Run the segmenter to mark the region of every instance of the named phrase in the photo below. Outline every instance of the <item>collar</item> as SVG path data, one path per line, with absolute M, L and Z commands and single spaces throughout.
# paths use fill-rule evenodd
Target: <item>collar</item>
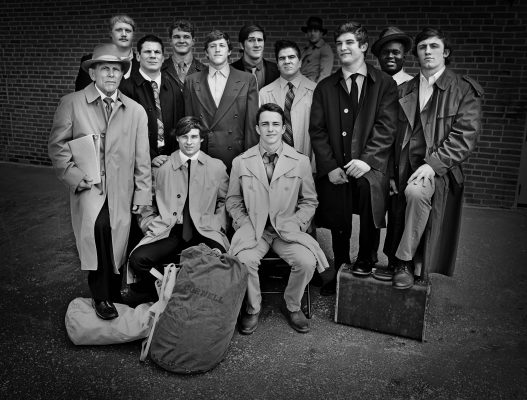
M 307 47 L 320 48 L 325 44 L 325 43 L 324 39 L 321 38 L 320 40 L 315 43 L 309 42 L 309 46 Z
M 421 83 L 425 83 L 429 85 L 430 86 L 432 85 L 439 79 L 446 69 L 445 65 L 444 67 L 433 75 L 428 78 L 428 79 L 423 75 L 421 71 L 420 72 L 419 74 Z
M 107 97 L 110 97 L 113 101 L 115 103 L 117 99 L 118 90 L 115 90 L 113 94 L 110 96 L 108 96 L 101 91 L 96 85 L 94 85 L 97 91 L 100 95 L 101 99 L 103 99 Z
M 159 89 L 161 86 L 161 73 L 156 77 L 158 78 L 153 79 L 145 73 L 144 72 L 141 68 L 139 68 L 139 72 L 144 79 L 148 82 L 155 81 Z
M 186 164 L 189 159 L 193 161 L 195 161 L 199 158 L 200 152 L 200 150 L 197 151 L 199 152 L 197 152 L 191 157 L 186 156 L 182 151 L 179 151 L 179 154 L 182 164 Z
M 352 72 L 344 70 L 344 68 L 342 68 L 342 72 L 343 74 L 344 80 L 347 80 L 352 74 L 356 73 L 365 77 L 367 76 L 367 67 L 365 62 L 363 62 L 355 72 Z
M 405 82 L 406 82 L 412 79 L 413 77 L 405 72 L 404 69 L 399 70 L 396 74 L 392 75 L 392 77 L 395 81 L 398 86 Z
M 218 71 L 226 78 L 228 78 L 230 73 L 230 68 L 229 64 L 226 64 L 225 66 L 218 70 L 211 66 L 209 64 L 209 71 L 208 73 L 211 77 Z
M 272 153 L 268 151 L 263 147 L 261 143 L 260 142 L 258 146 L 259 148 L 259 152 L 262 157 L 267 153 L 272 154 L 277 154 L 279 158 L 283 150 L 283 142 L 280 142 L 279 146 L 276 152 Z
M 290 81 L 289 81 L 285 79 L 281 76 L 279 78 L 279 84 L 281 89 L 284 89 L 284 87 L 288 88 L 288 82 L 291 82 L 296 90 L 299 86 L 300 84 L 301 76 L 300 74 L 296 74 L 298 75 L 293 79 Z
M 179 57 L 179 59 L 174 53 L 171 58 L 175 66 L 182 62 L 184 62 L 183 63 L 185 67 L 190 66 L 193 60 L 193 54 L 191 50 L 190 52 L 186 54 L 183 58 Z

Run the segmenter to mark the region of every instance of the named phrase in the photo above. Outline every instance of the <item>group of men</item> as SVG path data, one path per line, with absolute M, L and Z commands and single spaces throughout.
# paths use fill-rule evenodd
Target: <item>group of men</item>
M 183 248 L 203 242 L 219 254 L 227 252 L 239 258 L 249 271 L 246 303 L 238 326 L 241 334 L 251 334 L 257 329 L 261 305 L 258 267 L 270 248 L 292 267 L 281 310 L 296 332 L 309 332 L 309 324 L 300 307 L 303 291 L 317 269 L 321 273 L 329 269 L 328 260 L 316 240 L 307 232 L 315 226 L 331 230 L 334 269 L 321 288 L 321 295 L 335 294 L 336 272 L 344 264 L 350 264 L 350 242 L 353 213 L 360 216 L 359 251 L 351 272 L 393 282 L 395 288 L 405 289 L 414 285 L 414 261 L 423 254 L 422 277 L 431 272 L 453 274 L 463 187 L 462 164 L 474 148 L 480 126 L 481 88 L 475 81 L 445 69 L 453 49 L 439 29 L 425 28 L 414 40 L 394 26 L 384 30 L 372 48 L 382 72 L 364 61 L 369 46 L 366 28 L 354 21 L 340 25 L 333 35 L 341 67 L 332 75 L 333 51 L 322 38 L 326 33 L 320 18 L 311 17 L 303 29 L 310 42 L 302 53 L 297 43 L 282 39 L 275 43 L 276 64 L 263 58 L 266 31 L 259 24 L 247 24 L 239 31 L 241 58 L 229 65 L 232 44 L 227 33 L 215 29 L 205 36 L 204 48 L 209 64 L 204 66 L 192 54 L 196 34 L 190 21 L 177 21 L 168 29 L 174 55 L 164 60 L 164 42 L 154 35 L 146 35 L 137 42 L 137 53 L 131 51 L 135 22 L 123 14 L 110 20 L 112 43 L 97 46 L 92 54 L 83 58 L 76 84 L 77 91 L 62 98 L 55 115 L 49 142 L 49 154 L 60 179 L 70 187 L 72 221 L 82 269 L 89 270 L 88 279 L 96 315 L 107 320 L 119 316 L 112 302 L 121 301 L 119 269 L 127 263 L 133 279 L 125 300 L 146 300 L 155 290 L 149 269 L 174 260 Z M 80 171 L 68 142 L 92 133 L 99 138 L 101 182 Z M 375 268 L 381 230 L 388 210 L 388 227 L 384 250 L 389 260 L 388 268 Z M 420 72 L 415 78 L 403 72 L 404 56 L 411 49 L 419 61 Z M 129 239 L 133 213 L 143 235 L 139 242 Z

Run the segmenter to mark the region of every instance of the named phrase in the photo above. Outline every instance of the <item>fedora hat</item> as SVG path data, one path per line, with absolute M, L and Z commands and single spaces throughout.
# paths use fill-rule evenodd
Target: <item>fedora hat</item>
M 323 34 L 327 34 L 327 29 L 323 28 L 323 23 L 321 18 L 312 16 L 307 21 L 306 26 L 302 27 L 301 26 L 301 31 L 305 33 L 307 33 L 307 31 L 311 29 L 320 30 Z
M 123 56 L 119 49 L 116 45 L 112 43 L 102 44 L 96 46 L 93 51 L 92 58 L 83 62 L 81 66 L 84 71 L 88 72 L 89 68 L 98 63 L 110 62 L 114 62 L 122 64 L 123 71 L 127 71 L 130 64 L 130 60 L 128 56 Z
M 382 31 L 379 36 L 379 39 L 373 44 L 372 49 L 372 53 L 377 57 L 379 57 L 382 48 L 384 44 L 393 41 L 401 42 L 403 44 L 405 53 L 411 49 L 412 45 L 412 41 L 411 37 L 403 32 L 403 31 L 396 27 L 390 26 Z

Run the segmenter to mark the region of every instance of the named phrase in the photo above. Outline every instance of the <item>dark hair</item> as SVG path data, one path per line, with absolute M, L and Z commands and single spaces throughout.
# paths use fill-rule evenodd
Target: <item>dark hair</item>
M 199 129 L 200 137 L 204 136 L 203 135 L 204 128 L 199 118 L 191 116 L 187 116 L 180 119 L 177 123 L 174 129 L 174 133 L 176 138 L 180 136 L 184 135 L 188 133 L 193 129 Z
M 432 37 L 436 37 L 442 41 L 444 46 L 444 49 L 449 51 L 448 57 L 445 57 L 445 65 L 448 65 L 450 62 L 450 57 L 452 56 L 453 52 L 450 41 L 444 32 L 438 28 L 428 26 L 428 27 L 423 28 L 421 32 L 417 34 L 414 40 L 414 44 L 412 50 L 412 54 L 417 58 L 417 47 L 419 43 L 423 41 Z
M 114 25 L 120 22 L 125 23 L 131 26 L 133 31 L 135 32 L 136 27 L 135 23 L 133 19 L 127 15 L 123 14 L 119 15 L 112 16 L 109 20 L 109 23 L 110 31 L 112 31 L 114 27 Z
M 368 36 L 367 29 L 359 23 L 351 21 L 340 25 L 334 33 L 334 39 L 336 43 L 338 37 L 345 33 L 349 33 L 354 34 L 357 41 L 361 46 L 368 43 Z
M 274 45 L 275 53 L 275 57 L 278 62 L 278 56 L 280 51 L 284 49 L 291 48 L 296 52 L 298 58 L 300 59 L 301 55 L 300 56 L 301 52 L 300 49 L 296 42 L 288 40 L 278 40 Z
M 265 41 L 266 37 L 266 35 L 265 31 L 263 27 L 257 24 L 253 23 L 250 23 L 245 25 L 241 28 L 239 32 L 238 39 L 239 43 L 243 45 L 243 44 L 251 33 L 259 31 L 262 32 L 264 41 Z
M 280 114 L 282 119 L 282 124 L 286 123 L 285 122 L 285 115 L 283 109 L 278 105 L 274 103 L 266 103 L 261 106 L 258 110 L 256 116 L 256 121 L 258 125 L 260 121 L 259 119 L 261 114 L 266 111 L 275 112 Z
M 194 26 L 190 21 L 180 19 L 182 20 L 175 20 L 170 26 L 168 32 L 168 36 L 170 40 L 172 37 L 174 29 L 178 29 L 185 32 L 189 32 L 191 35 L 193 39 L 195 35 L 195 30 Z
M 204 51 L 206 52 L 210 43 L 218 40 L 225 39 L 228 45 L 229 50 L 232 50 L 232 46 L 229 35 L 226 33 L 219 30 L 213 30 L 205 36 L 204 45 Z
M 145 42 L 151 42 L 158 43 L 161 45 L 162 53 L 164 53 L 164 45 L 161 39 L 158 37 L 154 35 L 150 34 L 148 34 L 139 39 L 137 43 L 137 49 L 138 53 L 141 53 L 142 47 Z

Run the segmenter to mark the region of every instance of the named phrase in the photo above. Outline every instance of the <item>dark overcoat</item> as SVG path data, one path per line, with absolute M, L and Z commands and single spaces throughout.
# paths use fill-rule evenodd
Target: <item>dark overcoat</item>
M 374 222 L 378 228 L 385 226 L 384 214 L 387 189 L 386 169 L 391 145 L 394 139 L 397 119 L 398 97 L 395 81 L 388 75 L 367 64 L 367 75 L 364 81 L 359 108 L 354 125 L 349 125 L 349 96 L 341 69 L 320 82 L 315 89 L 313 98 L 309 131 L 317 168 L 317 191 L 320 203 L 316 215 L 316 225 L 332 229 L 342 229 L 351 227 L 352 214 L 347 199 L 351 198 L 351 184 L 334 185 L 330 182 L 327 174 L 338 167 L 343 169 L 348 159 L 359 159 L 367 163 L 372 169 L 364 175 L 370 184 Z M 344 148 L 343 136 L 351 134 L 351 148 Z
M 279 78 L 280 74 L 276 63 L 263 59 L 264 71 L 264 82 L 259 84 L 258 90 L 271 83 L 275 80 Z M 248 72 L 245 69 L 242 57 L 231 64 L 232 67 L 238 70 Z
M 184 90 L 184 83 L 180 80 L 174 65 L 174 63 L 171 57 L 168 57 L 164 62 L 161 69 L 162 73 L 166 73 L 176 83 L 182 94 Z M 190 65 L 186 75 L 190 75 L 194 73 L 202 71 L 207 69 L 207 66 L 202 63 L 194 57 Z

